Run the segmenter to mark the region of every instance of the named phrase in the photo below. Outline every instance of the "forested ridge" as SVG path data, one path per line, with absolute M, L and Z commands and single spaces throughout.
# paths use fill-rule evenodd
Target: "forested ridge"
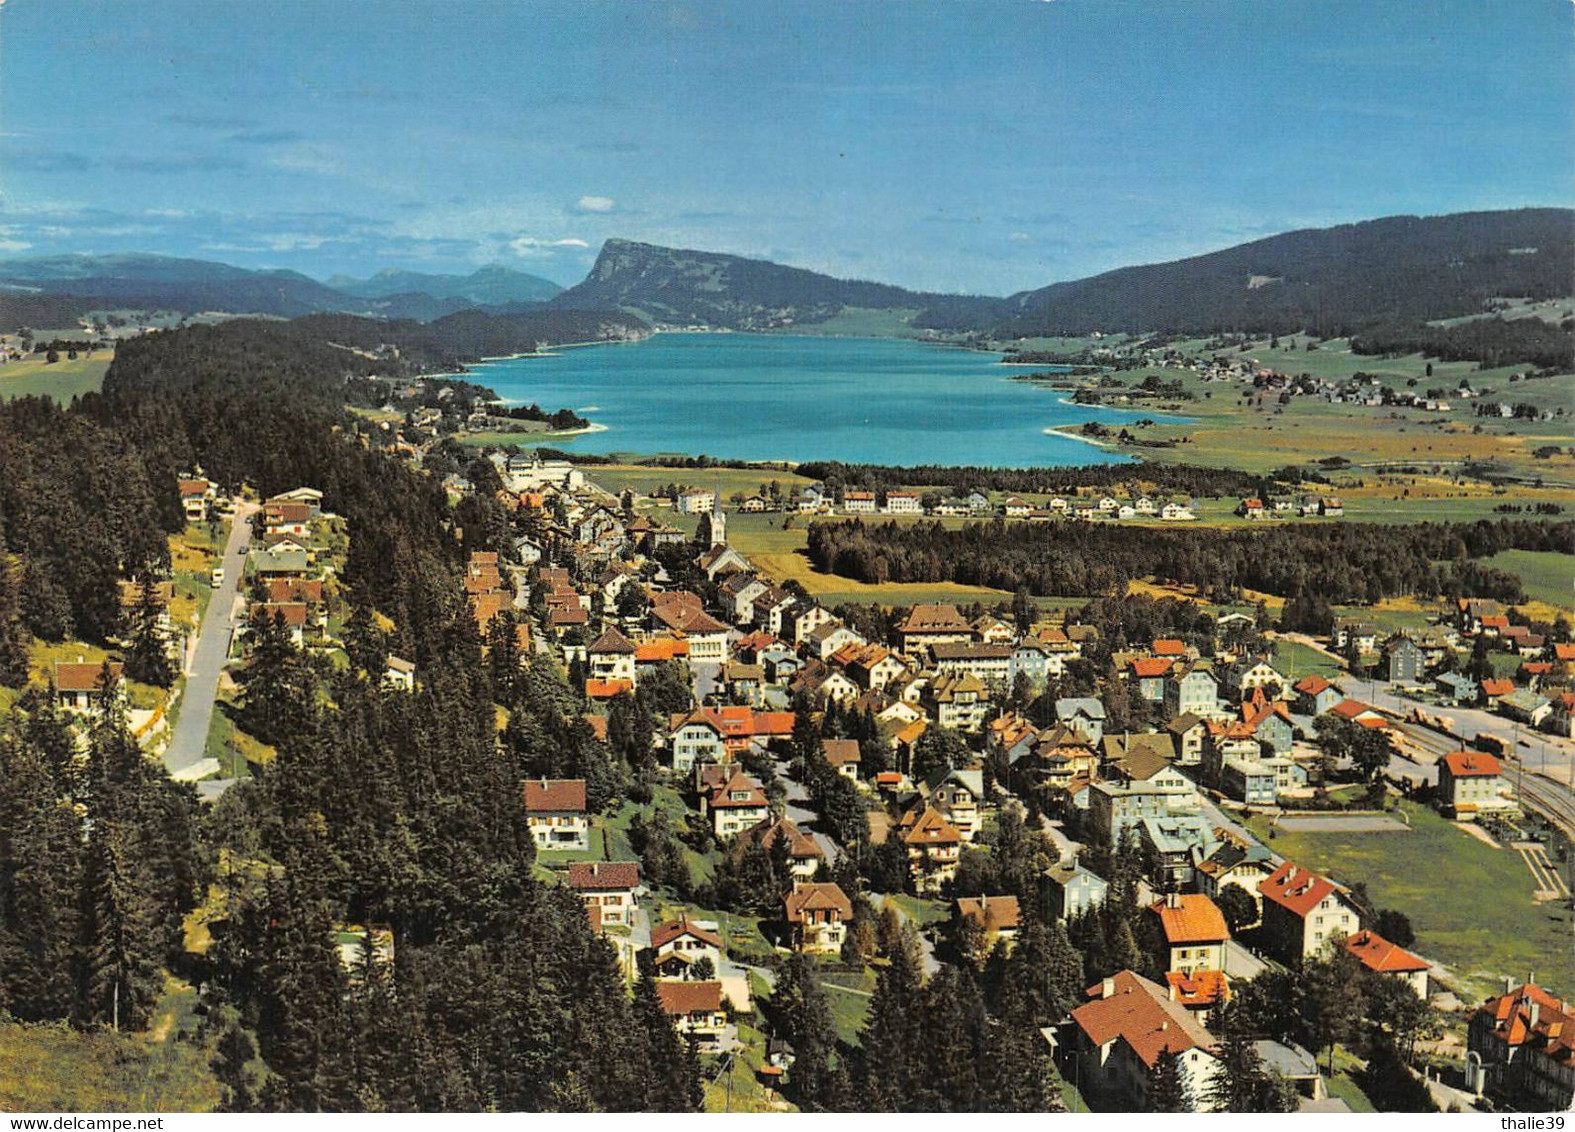
M 40 575 L 52 580 L 66 628 L 88 632 L 117 561 L 158 556 L 178 473 L 197 464 L 228 487 L 247 481 L 266 494 L 310 483 L 349 524 L 347 671 L 327 671 L 265 632 L 241 677 L 243 712 L 277 756 L 208 811 L 143 758 L 113 711 L 95 733 L 86 769 L 79 768 L 47 696 L 27 691 L 0 724 L 0 1011 L 24 1022 L 67 1020 L 84 1027 L 143 1024 L 162 990 L 161 967 L 205 985 L 204 1011 L 226 1107 L 238 1110 L 683 1109 L 698 1104 L 696 1069 L 645 985 L 630 999 L 610 946 L 590 933 L 578 898 L 534 879 L 519 787 L 529 745 L 497 745 L 494 703 L 523 703 L 489 668 L 460 587 L 455 519 L 480 532 L 480 517 L 453 516 L 436 481 L 366 448 L 337 400 L 340 384 L 372 363 L 344 349 L 305 347 L 293 331 L 234 325 L 153 334 L 123 345 L 102 391 L 63 411 L 35 401 L 9 404 L 1 431 L 8 567 L 0 605 L 16 641 L 39 622 Z M 370 961 L 347 973 L 332 943 L 332 925 L 357 920 L 389 924 L 395 941 L 393 970 Z M 560 701 L 534 707 L 555 751 L 611 767 L 611 757 Z M 393 650 L 415 661 L 422 678 L 414 696 L 382 690 L 383 656 Z M 213 943 L 199 956 L 182 947 L 181 915 L 204 904 Z M 102 498 L 50 481 L 74 460 L 105 493 Z M 33 561 L 58 536 L 81 552 Z
M 1095 330 L 1194 332 L 1239 331 L 1290 333 L 1304 330 L 1326 337 L 1352 334 L 1373 323 L 1415 323 L 1479 313 L 1486 302 L 1503 297 L 1562 298 L 1571 295 L 1571 263 L 1575 256 L 1575 213 L 1567 209 L 1529 208 L 1427 217 L 1395 216 L 1323 229 L 1300 230 L 1169 263 L 1129 267 L 1020 294 L 1007 301 L 1015 310 L 1000 323 L 980 325 L 1000 337 L 1075 335 Z M 953 311 L 946 318 L 915 320 L 919 325 L 956 326 Z
M 1049 524 L 978 523 L 951 530 L 938 523 L 874 524 L 854 521 L 812 524 L 808 532 L 808 552 L 817 569 L 870 583 L 947 581 L 1052 597 L 1111 593 L 1130 581 L 1152 576 L 1227 594 L 1246 588 L 1290 597 L 1309 592 L 1336 603 L 1365 604 L 1405 594 L 1490 597 L 1508 601 L 1523 600 L 1519 577 L 1475 561 L 1506 549 L 1575 551 L 1575 523 L 1495 521 L 1390 526 L 1352 523 L 1225 530 L 1207 529 L 1180 530 L 1068 522 Z

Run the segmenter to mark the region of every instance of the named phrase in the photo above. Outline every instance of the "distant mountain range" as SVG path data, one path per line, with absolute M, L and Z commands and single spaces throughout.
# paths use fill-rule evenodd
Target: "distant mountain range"
M 628 312 L 660 325 L 703 325 L 741 330 L 812 328 L 851 310 L 881 311 L 889 324 L 1007 338 L 1109 331 L 1211 332 L 1244 330 L 1344 334 L 1375 325 L 1398 325 L 1479 313 L 1495 297 L 1557 298 L 1575 293 L 1575 210 L 1541 208 L 1428 217 L 1393 217 L 1324 229 L 1301 230 L 1174 262 L 1131 267 L 1000 298 L 934 294 L 880 283 L 844 280 L 794 267 L 731 255 L 608 239 L 586 280 L 566 291 L 539 277 L 492 265 L 465 276 L 386 270 L 364 280 L 338 275 L 324 284 L 292 270 L 253 271 L 213 262 L 148 255 L 66 256 L 0 261 L 0 326 L 48 326 L 50 317 L 71 320 L 87 310 L 120 307 L 265 314 L 286 317 L 329 311 L 428 322 L 474 308 L 500 316 L 539 310 Z
M 542 302 L 553 298 L 563 291 L 562 287 L 544 278 L 517 271 L 501 265 L 488 265 L 466 276 L 447 274 L 429 274 L 389 268 L 363 280 L 337 274 L 327 280 L 327 285 L 347 295 L 370 299 L 385 299 L 399 295 L 419 293 L 436 298 L 468 300 L 469 306 L 483 306 L 525 302 Z
M 977 331 L 1001 338 L 1117 331 L 1212 332 L 1230 330 L 1290 331 L 1309 328 L 1325 334 L 1349 333 L 1365 325 L 1429 320 L 1479 313 L 1487 299 L 1504 296 L 1551 298 L 1575 294 L 1575 209 L 1528 209 L 1422 218 L 1395 217 L 1326 229 L 1302 230 L 1171 263 L 1132 267 L 999 299 L 914 292 L 881 284 L 843 281 L 809 271 L 725 255 L 609 239 L 587 280 L 552 299 L 554 307 L 628 308 L 658 322 L 698 323 L 744 329 L 814 326 L 851 307 L 911 312 L 910 325 L 942 331 Z
M 482 268 L 468 276 L 422 274 L 391 269 L 364 280 L 336 276 L 329 285 L 289 270 L 249 270 L 218 262 L 144 254 L 103 255 L 70 255 L 0 261 L 0 326 L 13 321 L 11 309 L 26 317 L 45 301 L 64 297 L 78 301 L 57 305 L 83 312 L 94 308 L 169 309 L 189 313 L 212 311 L 294 317 L 317 312 L 345 312 L 428 321 L 464 310 L 482 308 L 505 312 L 549 299 L 562 290 L 550 281 L 498 265 Z

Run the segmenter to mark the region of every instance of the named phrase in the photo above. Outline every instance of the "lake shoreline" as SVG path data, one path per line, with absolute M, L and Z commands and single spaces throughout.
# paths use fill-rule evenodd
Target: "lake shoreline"
M 1140 413 L 1106 406 L 1084 406 L 1044 397 L 1042 387 L 1020 381 L 993 356 L 953 344 L 910 339 L 745 333 L 707 334 L 666 331 L 634 343 L 639 351 L 560 349 L 487 362 L 474 376 L 506 400 L 543 405 L 597 406 L 596 429 L 571 434 L 531 435 L 521 443 L 561 443 L 567 451 L 586 455 L 676 453 L 732 462 L 782 464 L 822 461 L 886 465 L 944 464 L 1001 467 L 1087 466 L 1130 460 L 1112 447 L 1090 443 L 1076 431 L 1091 420 L 1116 430 L 1136 422 Z

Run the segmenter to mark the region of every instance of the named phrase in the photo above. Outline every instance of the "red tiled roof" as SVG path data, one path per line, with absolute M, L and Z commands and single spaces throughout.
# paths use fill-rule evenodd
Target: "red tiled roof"
M 1303 918 L 1325 898 L 1341 891 L 1331 881 L 1285 860 L 1271 875 L 1260 882 L 1258 891 L 1262 897 Z
M 300 628 L 306 625 L 308 609 L 306 604 L 298 602 L 286 602 L 253 603 L 250 610 L 250 617 L 262 616 L 271 621 L 277 616 L 281 618 L 284 625 L 291 628 Z
M 1188 975 L 1177 972 L 1168 972 L 1165 977 L 1168 986 L 1174 990 L 1176 1001 L 1190 1009 L 1202 1009 L 1229 1000 L 1231 996 L 1228 978 L 1223 971 L 1211 969 L 1198 969 Z
M 99 680 L 103 667 L 103 663 L 85 662 L 64 662 L 55 664 L 55 685 L 57 690 L 65 692 L 91 692 L 99 690 Z M 121 678 L 123 671 L 122 662 L 110 661 L 109 666 L 113 678 L 117 680 Z
M 822 743 L 822 749 L 825 759 L 832 767 L 837 768 L 850 764 L 857 764 L 862 760 L 858 741 L 851 739 L 824 739 Z
M 661 981 L 656 984 L 657 993 L 664 1012 L 673 1016 L 682 1016 L 698 1013 L 714 1013 L 722 1008 L 722 987 L 720 981 Z
M 1487 679 L 1480 682 L 1481 689 L 1484 696 L 1490 698 L 1495 698 L 1513 694 L 1514 688 L 1512 681 L 1505 679 Z
M 1486 753 L 1466 750 L 1460 750 L 1445 755 L 1443 760 L 1452 777 L 1458 778 L 1499 776 L 1502 772 L 1502 767 L 1498 759 Z
M 1220 910 L 1208 896 L 1196 894 L 1181 894 L 1175 898 L 1176 907 L 1164 898 L 1150 906 L 1150 910 L 1157 914 L 1167 941 L 1173 945 L 1181 944 L 1221 942 L 1230 939 L 1230 933 Z
M 281 579 L 271 578 L 266 581 L 270 603 L 296 602 L 319 603 L 323 600 L 323 581 L 319 579 Z
M 769 851 L 779 837 L 787 836 L 789 859 L 824 859 L 824 854 L 813 838 L 803 833 L 789 818 L 783 817 L 774 821 L 767 818 L 744 832 L 743 839 L 751 843 L 757 842 L 764 848 Z
M 1332 688 L 1331 683 L 1319 675 L 1310 675 L 1305 677 L 1293 686 L 1293 690 L 1305 694 L 1315 696 Z
M 1352 699 L 1345 699 L 1330 709 L 1330 713 L 1347 720 L 1354 720 L 1357 716 L 1376 711 L 1371 706 Z
M 1493 1032 L 1504 1039 L 1509 1046 L 1517 1047 L 1532 1039 L 1546 1043 L 1545 1051 L 1550 1057 L 1568 1062 L 1575 1051 L 1575 1012 L 1571 1011 L 1568 1003 L 1558 999 L 1534 984 L 1528 983 L 1499 997 L 1486 1000 L 1477 1013 L 1479 1018 L 1486 1015 Z M 1533 1007 L 1536 1011 L 1535 1024 L 1532 1017 Z
M 689 652 L 688 642 L 680 638 L 670 637 L 659 637 L 637 643 L 635 647 L 635 658 L 638 663 L 655 663 L 672 660 L 678 657 L 686 657 Z
M 618 654 L 631 655 L 637 653 L 637 648 L 627 637 L 614 626 L 608 626 L 598 638 L 587 648 L 588 654 Z
M 898 628 L 898 632 L 903 634 L 944 632 L 969 633 L 970 627 L 955 606 L 947 604 L 920 604 L 913 606 L 905 620 Z
M 787 923 L 800 923 L 807 911 L 830 911 L 843 920 L 851 920 L 853 913 L 851 902 L 836 883 L 817 883 L 795 882 L 793 889 L 782 897 Z
M 524 782 L 523 787 L 524 802 L 527 813 L 569 812 L 574 813 L 584 813 L 586 809 L 586 784 L 584 779 L 567 780 L 531 779 Z
M 622 693 L 633 691 L 633 685 L 631 681 L 620 679 L 604 680 L 588 679 L 585 684 L 585 693 L 589 699 L 611 699 Z
M 1213 1046 L 1212 1037 L 1179 1003 L 1171 1002 L 1167 991 L 1130 971 L 1121 971 L 1108 980 L 1089 989 L 1091 1000 L 1072 1012 L 1072 1018 L 1093 1046 L 1103 1046 L 1118 1038 L 1124 1040 L 1145 1065 L 1152 1069 L 1162 1053 L 1181 1053 L 1193 1048 Z M 1111 994 L 1103 994 L 1107 984 Z
M 684 915 L 678 919 L 669 921 L 652 929 L 650 937 L 651 947 L 660 948 L 684 935 L 690 935 L 719 949 L 724 946 L 720 936 L 710 931 L 698 927 Z
M 1344 939 L 1344 946 L 1371 971 L 1387 973 L 1423 971 L 1429 969 L 1429 963 L 1369 930 L 1364 930 Z
M 640 884 L 640 867 L 638 862 L 618 862 L 593 861 L 570 863 L 567 872 L 567 882 L 569 886 L 579 890 L 632 890 Z
M 1175 658 L 1188 655 L 1184 642 L 1178 639 L 1157 639 L 1152 642 L 1152 653 L 1156 656 Z
M 727 781 L 714 789 L 708 803 L 712 809 L 755 808 L 763 808 L 768 805 L 768 801 L 759 783 L 743 772 L 735 770 Z M 734 793 L 744 793 L 745 797 L 737 799 L 730 797 Z
M 752 733 L 757 736 L 783 737 L 792 735 L 796 716 L 791 712 L 754 712 L 752 719 Z
M 921 813 L 909 812 L 899 824 L 904 830 L 903 839 L 909 846 L 920 846 L 961 842 L 961 836 L 958 830 L 938 812 L 927 806 Z
M 1163 676 L 1170 671 L 1173 663 L 1172 659 L 1161 657 L 1138 657 L 1129 662 L 1134 676 L 1140 678 L 1151 678 Z
M 1575 643 L 1567 644 L 1554 644 L 1555 660 L 1567 662 L 1575 661 Z
M 1019 927 L 1021 916 L 1018 899 L 1014 896 L 982 896 L 959 898 L 956 903 L 958 916 L 978 922 L 985 930 L 997 932 L 1014 930 Z

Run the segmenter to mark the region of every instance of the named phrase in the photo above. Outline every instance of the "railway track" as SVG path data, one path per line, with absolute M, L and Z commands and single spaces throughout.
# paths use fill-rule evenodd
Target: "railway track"
M 1562 785 L 1535 774 L 1529 774 L 1517 777 L 1517 785 L 1523 804 L 1547 817 L 1570 837 L 1575 838 L 1575 794 Z

